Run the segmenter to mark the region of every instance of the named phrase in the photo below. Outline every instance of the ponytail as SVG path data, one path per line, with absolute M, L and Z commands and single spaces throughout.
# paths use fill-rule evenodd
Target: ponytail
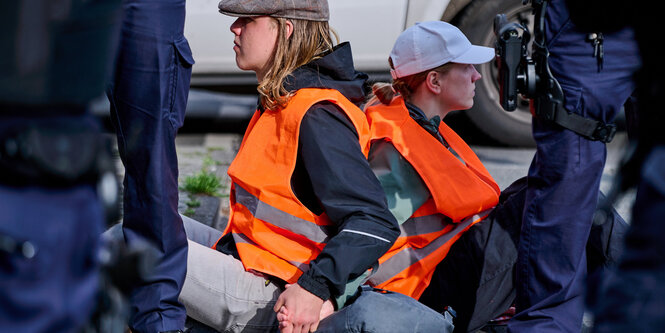
M 392 84 L 383 82 L 380 82 L 373 84 L 372 89 L 373 98 L 367 103 L 372 105 L 371 100 L 377 100 L 383 104 L 389 105 L 397 93 L 393 88 Z
M 392 83 L 379 82 L 372 85 L 372 94 L 366 104 L 366 106 L 370 106 L 378 104 L 379 102 L 385 105 L 389 105 L 394 97 L 398 94 L 406 101 L 410 101 L 412 94 L 425 80 L 429 72 L 434 71 L 444 74 L 450 70 L 450 63 L 447 63 L 438 67 L 418 73 L 394 79 Z M 388 59 L 391 68 L 393 68 L 392 58 Z

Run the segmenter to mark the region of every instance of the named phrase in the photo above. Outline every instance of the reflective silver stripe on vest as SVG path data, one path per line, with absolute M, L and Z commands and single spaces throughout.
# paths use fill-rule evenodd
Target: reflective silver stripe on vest
M 272 225 L 296 234 L 302 235 L 308 239 L 318 243 L 325 243 L 328 241 L 331 227 L 318 225 L 287 213 L 266 203 L 261 201 L 255 196 L 234 183 L 235 189 L 235 198 L 236 202 L 246 207 L 254 217 Z
M 485 218 L 491 210 L 491 209 L 479 213 L 465 219 L 456 224 L 453 229 L 437 238 L 423 248 L 417 248 L 407 247 L 397 253 L 381 264 L 376 272 L 368 281 L 373 285 L 379 285 L 387 281 L 409 267 L 414 263 L 419 261 L 431 254 L 444 245 L 454 237 L 464 230 L 475 221 Z M 432 216 L 441 219 L 441 215 L 430 215 Z
M 262 247 L 258 245 L 250 239 L 245 235 L 241 233 L 233 233 L 232 235 L 236 244 L 239 243 L 244 243 L 252 245 L 259 248 L 263 248 Z M 281 258 L 281 259 L 286 261 L 290 263 L 292 265 L 296 267 L 303 272 L 305 272 L 310 268 L 309 264 L 288 260 Z

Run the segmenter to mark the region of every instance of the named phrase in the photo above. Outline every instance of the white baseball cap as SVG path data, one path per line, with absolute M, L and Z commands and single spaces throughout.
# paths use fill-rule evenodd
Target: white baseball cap
M 390 54 L 394 68 L 390 71 L 393 79 L 404 77 L 435 68 L 450 62 L 466 64 L 479 64 L 487 62 L 493 59 L 495 55 L 494 48 L 472 45 L 465 35 L 456 27 L 448 23 L 440 21 L 428 21 L 418 23 L 402 32 L 396 41 Z

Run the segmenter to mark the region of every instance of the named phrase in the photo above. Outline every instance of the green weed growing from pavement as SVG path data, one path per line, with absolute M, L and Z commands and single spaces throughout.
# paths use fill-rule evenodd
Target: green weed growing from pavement
M 186 202 L 187 207 L 192 208 L 196 208 L 201 206 L 201 202 L 200 201 L 195 199 L 191 199 L 190 201 Z
M 190 199 L 190 200 L 186 202 L 187 208 L 183 213 L 185 215 L 191 217 L 193 217 L 195 213 L 195 208 L 197 208 L 201 206 L 201 202 L 199 200 L 195 199 Z
M 195 211 L 193 208 L 187 208 L 183 213 L 183 215 L 190 217 L 194 217 Z
M 219 190 L 222 188 L 221 180 L 211 169 L 211 167 L 217 164 L 209 155 L 204 158 L 202 169 L 197 173 L 193 175 L 185 177 L 182 188 L 191 194 L 201 194 L 213 196 L 220 196 Z M 193 207 L 188 204 L 189 208 L 193 208 Z

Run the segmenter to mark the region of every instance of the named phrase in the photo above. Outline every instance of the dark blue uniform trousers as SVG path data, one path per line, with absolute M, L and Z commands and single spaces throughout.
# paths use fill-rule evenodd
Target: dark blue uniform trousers
M 175 138 L 177 131 L 183 124 L 193 61 L 190 48 L 183 34 L 185 15 L 185 0 L 164 0 L 156 1 L 124 0 L 123 4 L 124 16 L 114 81 L 108 92 L 112 107 L 112 119 L 116 128 L 120 155 L 125 167 L 123 210 L 123 229 L 126 241 L 131 242 L 137 238 L 144 238 L 154 243 L 162 256 L 152 277 L 133 291 L 130 301 L 132 308 L 130 327 L 135 332 L 152 333 L 183 328 L 186 317 L 184 306 L 177 300 L 186 275 L 187 241 L 182 221 L 177 211 L 178 199 L 178 174 Z
M 98 254 L 100 246 L 100 234 L 103 228 L 104 217 L 94 184 L 82 184 L 57 187 L 27 186 L 9 186 L 0 184 L 0 237 L 22 242 L 30 242 L 36 250 L 34 257 L 26 257 L 20 251 L 9 253 L 0 249 L 0 331 L 21 333 L 44 332 L 77 332 L 88 320 L 96 306 L 99 287 L 99 269 Z M 41 123 L 52 124 L 56 122 L 86 124 L 93 130 L 98 130 L 97 124 L 91 116 L 60 116 L 55 111 L 53 117 L 44 117 Z M 10 129 L 41 122 L 37 120 L 18 117 L 14 118 L 5 114 L 0 119 L 0 134 Z
M 516 267 L 517 313 L 508 325 L 510 332 L 580 332 L 583 313 L 586 270 L 585 246 L 588 238 L 597 201 L 600 181 L 606 157 L 605 143 L 589 140 L 549 122 L 534 119 L 533 134 L 538 147 L 528 173 L 528 184 Z M 553 0 L 548 10 L 546 20 L 546 37 L 550 53 L 550 68 L 564 90 L 566 110 L 586 117 L 610 123 L 634 89 L 632 76 L 640 61 L 632 30 L 625 30 L 605 35 L 603 67 L 599 69 L 593 46 L 586 38 L 587 34 L 577 31 L 570 20 L 563 0 Z

